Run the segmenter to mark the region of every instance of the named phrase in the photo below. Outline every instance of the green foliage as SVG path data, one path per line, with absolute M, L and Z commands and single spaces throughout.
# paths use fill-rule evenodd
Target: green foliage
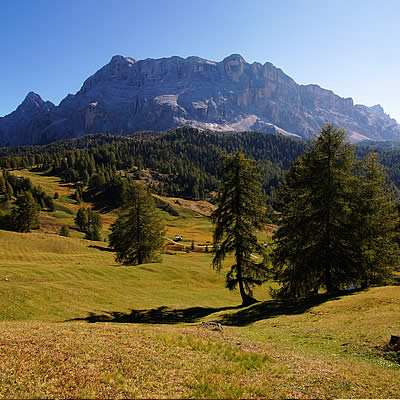
M 234 253 L 236 262 L 226 277 L 226 285 L 228 289 L 233 290 L 238 286 L 244 305 L 248 305 L 256 301 L 252 298 L 252 287 L 262 284 L 267 278 L 266 260 L 263 246 L 258 243 L 254 231 L 262 228 L 265 203 L 260 189 L 259 176 L 256 172 L 255 160 L 246 159 L 239 150 L 236 154 L 224 157 L 224 163 L 223 174 L 225 178 L 219 190 L 216 210 L 212 213 L 212 219 L 215 225 L 213 240 L 215 255 L 213 261 L 213 267 L 219 271 L 222 263 L 227 254 Z M 255 254 L 261 254 L 262 261 L 258 263 L 254 261 Z
M 360 174 L 360 166 L 357 164 L 353 147 L 345 141 L 345 132 L 330 125 L 325 125 L 321 130 L 321 134 L 313 140 L 313 147 L 297 160 L 288 173 L 280 195 L 282 213 L 279 228 L 274 237 L 276 244 L 273 254 L 275 278 L 282 286 L 275 294 L 279 296 L 296 297 L 306 297 L 323 287 L 329 292 L 359 284 L 368 285 L 388 275 L 383 269 L 392 266 L 394 252 L 388 249 L 394 245 L 390 219 L 397 223 L 393 200 L 384 184 L 384 176 L 378 167 L 367 164 L 364 174 Z M 382 227 L 384 223 L 388 223 L 388 232 Z M 379 211 L 380 200 L 384 204 L 383 209 Z
M 112 232 L 110 236 L 110 245 L 117 253 L 116 260 L 126 265 L 134 265 L 156 261 L 164 245 L 164 237 L 165 231 L 151 195 L 144 186 L 136 183 L 133 183 L 125 188 L 123 206 L 120 214 L 117 220 L 112 226 Z
M 32 196 L 31 192 L 22 192 L 17 198 L 15 205 L 11 213 L 11 223 L 12 229 L 18 232 L 30 232 L 34 228 L 36 228 L 40 225 L 38 220 L 40 208 Z
M 78 226 L 79 230 L 85 232 L 88 228 L 88 213 L 87 208 L 83 207 L 80 207 L 78 211 L 76 216 L 74 220 L 75 224 Z
M 264 183 L 263 188 L 270 202 L 274 202 L 279 184 L 283 176 L 283 170 L 288 169 L 292 161 L 304 151 L 305 146 L 303 142 L 272 134 L 249 132 L 238 134 L 216 134 L 199 131 L 193 128 L 180 128 L 168 132 L 160 133 L 143 133 L 128 137 L 98 134 L 85 136 L 81 138 L 59 142 L 44 146 L 31 146 L 0 149 L 0 166 L 7 167 L 28 165 L 61 177 L 67 182 L 89 184 L 84 196 L 86 201 L 96 202 L 99 207 L 107 208 L 120 206 L 122 202 L 122 190 L 121 177 L 116 171 L 124 170 L 137 179 L 151 177 L 149 184 L 151 190 L 157 194 L 195 199 L 205 199 L 218 187 L 218 172 L 221 151 L 232 153 L 243 147 L 248 156 L 260 161 L 260 171 Z
M 375 284 L 382 284 L 389 283 L 392 276 L 393 268 L 399 265 L 399 248 L 397 243 L 399 236 L 397 229 L 400 222 L 397 207 L 393 191 L 390 186 L 386 184 L 386 173 L 378 161 L 376 152 L 365 156 L 360 174 L 360 181 L 359 194 L 355 212 L 356 218 L 354 225 L 357 235 L 358 264 L 363 267 L 359 274 L 358 284 L 365 288 Z
M 39 186 L 34 186 L 29 178 L 26 178 L 9 173 L 7 170 L 3 170 L 0 176 L 0 204 L 5 203 L 9 201 L 14 197 L 16 197 L 23 192 L 25 193 L 30 192 L 36 202 L 40 207 L 42 209 L 46 208 L 50 211 L 54 211 L 55 209 L 54 203 L 52 198 Z
M 90 208 L 81 207 L 78 211 L 76 216 L 74 220 L 76 225 L 78 226 L 79 230 L 86 233 L 85 238 L 89 240 L 97 241 L 101 241 L 101 234 L 102 222 L 101 217 L 99 213 L 94 211 Z
M 49 211 L 53 212 L 55 210 L 55 206 L 52 198 L 51 197 L 46 195 L 45 199 L 44 197 L 44 202 L 45 206 Z
M 61 236 L 68 237 L 70 236 L 69 229 L 68 225 L 62 225 L 59 235 Z

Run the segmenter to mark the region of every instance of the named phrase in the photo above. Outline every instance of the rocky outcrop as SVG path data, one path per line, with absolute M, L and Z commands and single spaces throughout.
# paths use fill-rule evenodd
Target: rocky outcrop
M 63 138 L 77 137 L 87 133 L 101 132 L 125 135 L 140 130 L 165 130 L 184 125 L 216 131 L 234 131 L 255 130 L 267 132 L 276 132 L 308 138 L 318 131 L 321 125 L 329 122 L 346 129 L 353 141 L 368 139 L 376 141 L 387 140 L 400 140 L 400 126 L 384 112 L 380 105 L 369 107 L 354 104 L 351 98 L 342 98 L 316 85 L 298 85 L 292 79 L 270 63 L 247 63 L 239 54 L 233 54 L 219 63 L 195 57 L 135 60 L 129 57 L 113 56 L 110 62 L 85 81 L 81 89 L 74 95 L 68 95 L 57 107 L 31 92 L 15 112 L 0 119 L 0 145 L 43 143 Z

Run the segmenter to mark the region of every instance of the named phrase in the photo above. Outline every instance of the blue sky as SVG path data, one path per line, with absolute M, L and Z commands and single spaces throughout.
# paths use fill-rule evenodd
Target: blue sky
M 31 90 L 57 104 L 68 94 L 79 90 L 84 80 L 109 61 L 113 55 L 119 54 L 137 59 L 168 57 L 174 55 L 185 57 L 193 55 L 218 61 L 233 53 L 239 53 L 249 62 L 271 62 L 301 84 L 315 83 L 344 97 L 352 97 L 356 103 L 371 105 L 380 103 L 389 114 L 400 122 L 400 82 L 399 78 L 400 2 L 392 0 L 373 1 L 369 0 L 318 0 L 212 0 L 29 0 L 0 0 L 0 117 L 14 110 Z

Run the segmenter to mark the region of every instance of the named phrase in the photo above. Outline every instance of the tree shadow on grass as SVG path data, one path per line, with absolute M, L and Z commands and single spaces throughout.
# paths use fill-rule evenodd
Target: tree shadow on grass
M 171 324 L 199 322 L 204 317 L 218 312 L 231 310 L 231 313 L 216 317 L 215 321 L 228 326 L 245 326 L 260 320 L 266 319 L 280 315 L 294 315 L 303 313 L 313 307 L 328 301 L 338 300 L 340 296 L 350 295 L 358 291 L 358 290 L 329 294 L 318 295 L 300 302 L 295 302 L 276 300 L 271 300 L 257 303 L 249 307 L 244 308 L 243 306 L 215 308 L 207 307 L 194 307 L 183 309 L 174 309 L 164 306 L 152 309 L 137 310 L 133 309 L 129 313 L 117 312 L 105 312 L 102 314 L 89 313 L 88 317 L 83 317 L 71 319 L 64 322 L 77 321 L 85 321 L 90 323 L 101 322 L 129 323 Z
M 201 319 L 209 315 L 217 312 L 236 308 L 234 307 L 213 308 L 203 307 L 194 307 L 183 309 L 174 309 L 163 306 L 158 308 L 143 310 L 138 310 L 132 309 L 129 313 L 115 312 L 106 312 L 102 314 L 89 313 L 87 317 L 72 319 L 64 322 L 75 321 L 86 321 L 90 323 L 101 322 L 132 323 L 166 324 L 189 323 L 197 322 Z
M 92 248 L 97 249 L 101 251 L 110 252 L 115 252 L 114 249 L 107 247 L 100 246 L 96 245 L 89 245 L 88 248 Z
M 338 300 L 340 296 L 351 295 L 360 290 L 355 290 L 351 291 L 345 291 L 332 294 L 321 294 L 300 301 L 278 300 L 271 300 L 257 303 L 247 308 L 245 308 L 233 313 L 223 315 L 217 322 L 230 326 L 245 326 L 258 321 L 281 315 L 295 315 L 304 313 L 311 308 L 326 302 L 329 301 Z

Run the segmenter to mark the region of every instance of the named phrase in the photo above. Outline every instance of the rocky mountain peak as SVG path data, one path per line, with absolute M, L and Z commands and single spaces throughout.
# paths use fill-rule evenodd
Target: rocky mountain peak
M 387 115 L 386 114 L 383 108 L 380 104 L 376 104 L 378 105 L 375 105 L 371 107 L 369 107 L 369 110 L 377 114 L 383 115 Z
M 55 106 L 54 104 L 48 101 L 45 102 L 40 95 L 32 91 L 30 91 L 27 95 L 23 101 L 18 107 L 11 115 L 17 116 L 21 119 L 29 119 L 33 118 L 37 115 L 45 111 L 47 112 L 52 110 Z
M 24 108 L 39 107 L 43 104 L 45 103 L 41 96 L 36 93 L 32 91 L 30 91 L 25 98 L 19 107 Z
M 227 74 L 233 81 L 237 82 L 241 79 L 240 78 L 244 71 L 246 62 L 243 57 L 239 54 L 232 54 L 224 59 L 223 62 Z
M 136 63 L 136 60 L 130 57 L 125 57 L 120 55 L 116 55 L 111 58 L 109 65 L 121 64 L 127 64 L 131 65 Z
M 238 64 L 242 64 L 246 63 L 245 59 L 239 54 L 230 54 L 232 55 L 228 56 L 225 58 L 223 60 L 224 63 L 228 63 L 233 62 Z
M 51 102 L 46 102 L 36 93 L 30 92 L 16 111 L 0 119 L 0 145 L 45 143 L 55 140 L 97 132 L 127 134 L 141 130 L 166 130 L 184 125 L 212 131 L 235 131 L 256 130 L 308 138 L 319 131 L 320 127 L 328 122 L 345 129 L 353 142 L 361 140 L 400 140 L 400 126 L 386 114 L 380 105 L 369 107 L 354 104 L 351 98 L 345 99 L 316 85 L 299 85 L 281 70 L 270 63 L 247 63 L 240 54 L 233 54 L 218 62 L 193 56 L 186 58 L 175 56 L 169 58 L 136 60 L 120 55 L 113 56 L 109 62 L 85 81 L 81 89 L 75 95 L 68 95 L 56 108 Z

